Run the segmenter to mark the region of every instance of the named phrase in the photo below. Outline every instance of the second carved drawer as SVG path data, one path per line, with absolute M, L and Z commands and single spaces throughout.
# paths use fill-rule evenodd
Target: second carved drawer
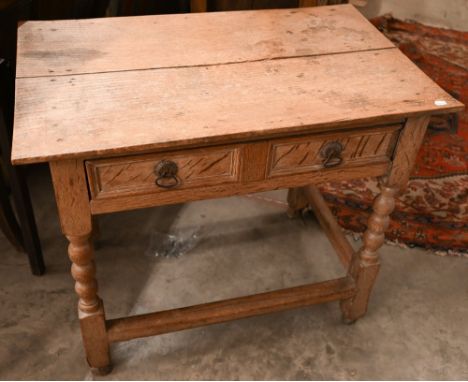
M 358 166 L 390 160 L 398 135 L 401 124 L 392 125 L 341 132 L 334 134 L 327 134 L 304 136 L 272 141 L 270 146 L 267 170 L 267 177 L 273 177 L 291 175 L 343 166 Z

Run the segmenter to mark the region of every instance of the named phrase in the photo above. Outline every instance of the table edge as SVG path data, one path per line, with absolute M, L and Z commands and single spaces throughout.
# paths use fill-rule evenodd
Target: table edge
M 362 128 L 368 126 L 383 126 L 389 123 L 400 121 L 408 118 L 426 115 L 437 115 L 453 113 L 457 113 L 465 109 L 465 105 L 455 99 L 455 105 L 430 110 L 401 113 L 386 114 L 385 116 L 376 116 L 357 119 L 329 122 L 313 125 L 276 128 L 259 132 L 243 132 L 220 136 L 204 137 L 176 141 L 160 142 L 101 150 L 90 150 L 74 153 L 67 153 L 54 155 L 29 157 L 15 156 L 14 144 L 11 156 L 11 161 L 13 165 L 21 165 L 65 160 L 72 159 L 86 159 L 133 155 L 161 151 L 172 151 L 204 146 L 213 146 L 227 144 L 245 143 L 251 141 L 257 141 L 281 137 L 305 134 L 315 134 L 327 132 L 332 127 L 341 130 Z

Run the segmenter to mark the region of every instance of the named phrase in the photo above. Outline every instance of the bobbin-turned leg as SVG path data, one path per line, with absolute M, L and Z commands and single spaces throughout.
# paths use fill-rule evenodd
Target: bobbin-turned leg
M 352 323 L 366 313 L 370 294 L 379 270 L 380 265 L 377 251 L 382 246 L 390 220 L 389 216 L 394 209 L 396 193 L 403 191 L 407 184 L 420 147 L 422 143 L 429 120 L 429 116 L 408 118 L 399 136 L 396 148 L 393 154 L 392 163 L 387 175 L 381 181 L 380 185 L 381 191 L 373 203 L 373 212 L 369 218 L 367 229 L 363 236 L 363 246 L 353 257 L 348 273 L 356 281 L 357 291 L 356 295 L 351 298 L 341 301 L 341 306 L 345 322 Z
M 107 374 L 111 369 L 109 351 L 109 343 L 106 328 L 103 304 L 97 293 L 97 282 L 95 278 L 95 266 L 93 258 L 92 234 L 93 228 L 92 219 L 89 206 L 89 199 L 83 160 L 64 160 L 57 162 L 51 162 L 50 166 L 62 230 L 69 240 L 68 253 L 72 263 L 71 272 L 75 282 L 75 290 L 79 297 L 78 306 L 78 313 L 87 361 L 93 373 L 101 375 Z
M 379 257 L 377 252 L 384 242 L 385 238 L 385 232 L 388 227 L 390 219 L 389 216 L 393 210 L 395 205 L 395 197 L 397 190 L 395 187 L 389 187 L 382 184 L 381 192 L 376 198 L 373 204 L 373 212 L 368 220 L 368 225 L 363 237 L 363 245 L 353 258 L 350 266 L 349 273 L 356 282 L 357 292 L 355 296 L 341 302 L 344 321 L 348 323 L 352 323 L 366 313 L 370 294 L 380 267 Z
M 79 297 L 78 308 L 78 313 L 84 346 L 88 362 L 94 374 L 104 375 L 110 372 L 111 368 L 110 364 L 109 351 L 105 322 L 105 316 L 102 302 L 97 293 L 97 282 L 95 278 L 95 266 L 93 258 L 93 250 L 90 241 L 91 231 L 89 235 L 73 236 L 67 235 L 69 242 L 68 253 L 72 262 L 71 271 L 72 275 L 75 280 L 75 290 Z

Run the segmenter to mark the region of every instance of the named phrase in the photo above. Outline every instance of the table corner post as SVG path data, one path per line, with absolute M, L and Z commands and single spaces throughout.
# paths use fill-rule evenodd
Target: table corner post
M 378 251 L 385 241 L 385 233 L 390 223 L 390 215 L 394 209 L 396 196 L 405 189 L 419 150 L 423 140 L 430 116 L 425 115 L 420 117 L 408 118 L 400 134 L 387 175 L 380 179 L 380 193 L 375 199 L 373 205 L 373 211 L 368 219 L 367 228 L 363 236 L 363 245 L 354 255 L 347 273 L 356 281 L 357 291 L 355 296 L 341 301 L 341 309 L 345 323 L 352 323 L 364 315 L 367 311 L 369 298 L 380 267 Z
M 50 167 L 56 198 L 62 231 L 69 241 L 68 251 L 69 257 L 72 262 L 71 273 L 75 281 L 75 290 L 79 297 L 78 306 L 78 313 L 84 346 L 89 366 L 94 374 L 104 375 L 110 371 L 110 365 L 109 344 L 106 327 L 105 314 L 103 304 L 97 293 L 98 289 L 95 275 L 96 271 L 94 262 L 93 247 L 91 241 L 93 229 L 92 218 L 89 205 L 89 197 L 84 164 L 82 160 L 63 160 L 50 162 Z
M 367 223 L 367 228 L 363 236 L 363 244 L 359 251 L 356 252 L 351 261 L 348 273 L 355 281 L 357 292 L 353 297 L 341 301 L 341 309 L 343 314 L 343 318 L 346 323 L 351 323 L 364 316 L 367 311 L 369 298 L 380 268 L 380 261 L 378 251 L 385 241 L 385 234 L 390 222 L 390 217 L 395 205 L 395 199 L 398 189 L 387 185 L 383 179 L 380 184 L 380 193 L 375 199 L 373 205 L 373 211 L 370 216 Z

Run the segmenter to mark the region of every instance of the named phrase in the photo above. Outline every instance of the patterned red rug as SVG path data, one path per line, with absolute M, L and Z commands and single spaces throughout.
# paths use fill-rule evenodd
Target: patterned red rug
M 461 114 L 432 118 L 407 190 L 397 201 L 387 239 L 394 242 L 436 250 L 443 254 L 468 254 L 468 113 L 465 109 Z M 421 24 L 404 22 L 387 16 L 370 20 L 429 76 L 443 88 L 466 105 L 468 105 L 468 33 L 430 27 Z M 372 202 L 377 192 L 376 180 L 367 179 L 323 185 L 321 188 L 327 201 L 343 227 L 354 232 L 362 232 L 371 209 Z

